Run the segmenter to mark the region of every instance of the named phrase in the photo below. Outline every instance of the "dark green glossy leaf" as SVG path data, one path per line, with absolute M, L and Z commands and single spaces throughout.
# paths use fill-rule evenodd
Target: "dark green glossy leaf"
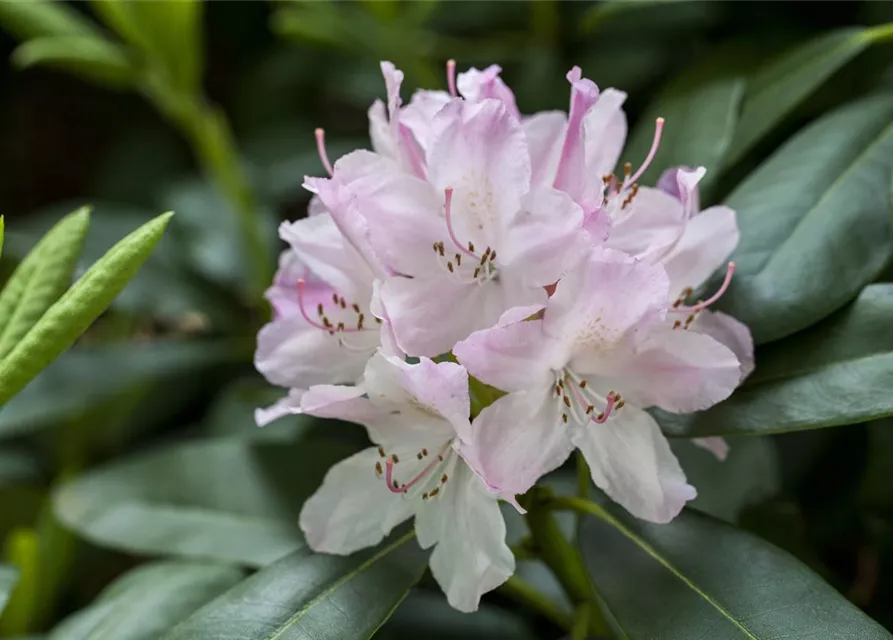
M 854 103 L 829 114 L 797 135 L 754 172 L 728 197 L 727 204 L 738 212 L 741 240 L 733 256 L 739 267 L 731 286 L 719 306 L 749 326 L 758 344 L 778 339 L 807 327 L 844 305 L 879 274 L 893 254 L 889 188 L 893 161 L 893 95 L 881 94 Z
M 116 244 L 79 279 L 58 301 L 54 303 L 0 364 L 0 404 L 4 403 L 17 393 L 38 373 L 73 343 L 107 307 L 133 276 L 151 252 L 163 233 L 172 214 L 168 213 L 160 216 L 136 230 Z
M 53 497 L 57 516 L 69 527 L 96 544 L 142 554 L 167 555 L 231 561 L 253 566 L 267 565 L 304 545 L 297 523 L 301 505 L 318 487 L 329 466 L 353 452 L 353 448 L 339 442 L 306 436 L 294 443 L 264 442 L 226 438 L 178 445 L 124 459 L 89 472 L 62 487 Z
M 102 33 L 93 23 L 70 5 L 52 1 L 42 1 L 22 2 L 6 0 L 0 3 L 0 24 L 18 38 L 23 40 L 51 36 L 74 36 L 102 38 Z
M 90 220 L 89 209 L 82 208 L 58 221 L 21 262 L 4 287 L 0 299 L 0 359 L 5 358 L 45 313 L 70 286 L 79 255 L 82 249 Z
M 869 29 L 859 28 L 843 29 L 824 34 L 770 60 L 748 77 L 747 89 L 743 103 L 739 123 L 728 153 L 727 164 L 731 164 L 739 159 L 777 125 L 797 106 L 839 70 L 871 44 L 889 37 L 889 25 Z
M 420 549 L 411 533 L 399 537 L 393 536 L 377 547 L 345 557 L 309 553 L 305 550 L 295 552 L 261 571 L 198 611 L 165 636 L 164 640 L 368 640 L 403 600 L 411 587 L 420 579 L 426 567 L 428 554 Z
M 116 580 L 105 589 L 89 607 L 70 616 L 53 629 L 46 640 L 154 640 L 186 618 L 196 610 L 240 581 L 244 574 L 240 569 L 229 566 L 180 562 L 158 562 L 144 565 L 133 570 Z
M 580 530 L 583 557 L 603 599 L 626 639 L 633 640 L 690 640 L 699 636 L 715 640 L 765 640 L 812 637 L 827 640 L 890 640 L 890 634 L 860 611 L 793 556 L 748 533 L 694 511 L 686 510 L 670 524 L 657 526 L 620 515 L 613 525 L 594 517 L 585 517 Z
M 26 41 L 13 52 L 12 59 L 15 65 L 23 69 L 38 66 L 57 68 L 105 86 L 118 89 L 132 88 L 139 79 L 139 70 L 131 60 L 123 47 L 108 41 L 91 37 L 71 36 L 55 36 L 38 38 Z
M 8 600 L 9 596 L 17 581 L 18 577 L 18 571 L 13 567 L 6 565 L 0 565 L 0 613 L 3 610 Z
M 893 415 L 893 398 L 889 391 L 893 386 L 893 334 L 890 330 L 890 319 L 893 315 L 893 284 L 876 284 L 865 288 L 854 303 L 812 328 L 758 350 L 756 370 L 743 386 L 727 400 L 706 411 L 681 416 L 657 411 L 662 428 L 670 435 L 692 436 L 777 433 L 858 423 Z

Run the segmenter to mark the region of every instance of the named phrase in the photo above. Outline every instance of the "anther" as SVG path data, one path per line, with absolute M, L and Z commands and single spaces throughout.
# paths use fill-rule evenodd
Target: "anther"
M 655 120 L 655 131 L 652 145 L 644 161 L 637 171 L 632 175 L 624 179 L 624 186 L 629 183 L 633 183 L 637 181 L 640 176 L 647 170 L 654 158 L 658 149 L 662 135 L 662 131 L 664 124 L 664 118 L 660 117 Z
M 384 450 L 380 445 L 378 448 L 378 452 L 381 458 L 387 457 Z
M 375 462 L 375 469 L 377 476 L 381 476 L 383 472 L 383 469 L 380 461 Z
M 480 265 L 483 266 L 486 262 L 490 255 L 491 251 L 491 250 L 488 246 L 480 260 Z
M 585 380 L 581 380 L 579 384 L 579 387 L 582 389 L 586 388 L 587 384 L 587 381 Z
M 297 284 L 298 303 L 300 312 L 306 321 L 312 326 L 319 329 L 329 330 L 331 326 L 327 318 L 323 316 L 323 323 L 321 326 L 319 322 L 311 318 L 304 304 L 304 289 L 305 283 L 303 279 L 298 279 Z M 316 309 L 319 310 L 319 305 Z
M 359 330 L 363 330 L 364 316 L 364 314 L 360 313 L 358 317 L 357 325 L 357 329 Z
M 399 458 L 396 454 L 392 454 L 391 457 L 391 461 L 392 459 L 393 463 L 399 463 Z
M 337 330 L 340 332 L 342 332 L 345 330 L 345 326 L 343 322 L 338 322 L 337 326 Z
M 335 293 L 334 292 L 332 296 L 333 300 L 333 303 L 337 305 L 339 302 L 339 298 L 337 294 Z
M 495 261 L 496 257 L 496 251 L 492 251 L 490 255 L 489 260 L 491 262 Z
M 424 447 L 421 451 L 421 452 L 423 456 L 427 456 L 428 454 L 428 450 L 425 448 Z
M 632 171 L 632 166 L 630 162 L 626 162 L 624 165 L 624 177 L 627 178 L 631 175 Z
M 682 321 L 676 320 L 673 325 L 673 329 L 677 329 L 681 327 L 682 323 L 680 322 Z
M 448 480 L 448 476 L 447 474 L 443 474 L 441 478 L 441 483 L 443 484 L 447 482 Z
M 468 243 L 468 247 L 469 251 L 473 253 L 475 251 L 473 243 L 469 241 Z
M 453 273 L 454 271 L 453 263 L 452 262 L 448 262 L 447 265 L 447 267 L 450 273 Z
M 315 136 L 317 145 L 317 149 L 322 165 L 330 177 L 333 175 L 333 168 L 326 153 L 325 144 L 325 131 L 321 128 L 317 128 L 315 131 Z
M 417 454 L 417 459 L 420 460 L 424 459 L 423 458 L 422 454 L 420 453 Z
M 449 92 L 452 97 L 456 97 L 458 96 L 456 84 L 456 60 L 451 59 L 446 62 L 446 68 L 448 88 Z
M 339 303 L 342 309 L 345 309 L 346 307 L 346 302 L 344 298 L 342 296 L 339 301 Z
M 480 271 L 480 267 L 475 267 L 473 274 L 473 278 L 476 279 L 479 275 Z
M 568 416 L 566 413 L 562 413 L 562 419 L 563 423 L 567 424 L 568 420 Z
M 360 312 L 360 308 L 358 304 L 357 303 L 353 303 L 352 306 L 352 310 L 353 308 L 354 312 L 359 314 Z
M 570 408 L 571 404 L 570 400 L 568 396 L 563 396 L 563 401 L 565 405 L 569 408 Z
M 324 314 L 324 308 L 321 302 L 317 306 L 317 311 L 319 316 L 323 316 Z
M 457 267 L 461 266 L 461 254 L 456 253 L 454 257 L 455 259 L 456 265 Z
M 433 488 L 429 494 L 428 494 L 431 499 L 437 495 L 438 495 L 440 488 L 438 487 Z
M 594 410 L 594 405 L 588 405 L 585 412 L 587 415 L 591 414 Z

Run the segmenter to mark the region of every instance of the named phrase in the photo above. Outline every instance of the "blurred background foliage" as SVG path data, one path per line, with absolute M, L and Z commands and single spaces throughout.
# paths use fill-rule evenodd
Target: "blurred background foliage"
M 6 275 L 60 216 L 87 202 L 95 206 L 82 262 L 89 265 L 118 239 L 164 209 L 178 212 L 155 253 L 105 316 L 70 350 L 0 412 L 0 538 L 4 562 L 17 567 L 19 578 L 0 621 L 0 637 L 44 633 L 50 638 L 153 638 L 243 578 L 244 572 L 270 563 L 298 545 L 295 522 L 302 500 L 315 489 L 328 465 L 355 449 L 363 434 L 294 418 L 260 431 L 253 425 L 252 410 L 278 397 L 251 369 L 254 334 L 270 312 L 260 296 L 281 247 L 275 232 L 278 221 L 304 216 L 308 200 L 301 178 L 323 173 L 313 144 L 314 127 L 326 128 L 330 157 L 368 145 L 366 108 L 385 93 L 377 61 L 389 60 L 405 71 L 404 100 L 414 87 L 445 88 L 444 61 L 455 57 L 460 69 L 499 62 L 523 112 L 566 108 L 569 91 L 564 75 L 576 63 L 600 85 L 627 91 L 632 158 L 644 156 L 655 114 L 666 116 L 669 139 L 675 122 L 686 121 L 686 138 L 670 143 L 656 167 L 691 153 L 712 169 L 708 200 L 721 201 L 784 141 L 827 112 L 856 98 L 893 89 L 887 30 L 861 30 L 893 21 L 893 4 L 880 2 L 401 2 L 380 0 L 355 2 L 211 2 L 136 21 L 164 35 L 165 47 L 130 31 L 115 3 L 59 3 L 66 20 L 43 22 L 21 2 L 1 5 L 0 82 L 0 194 L 7 227 L 2 267 Z M 882 421 L 732 441 L 732 456 L 723 466 L 682 440 L 673 444 L 701 496 L 695 506 L 753 531 L 796 555 L 871 616 L 893 629 L 893 431 Z M 555 628 L 496 593 L 474 617 L 456 614 L 425 579 L 378 635 L 384 638 L 558 638 Z M 521 575 L 560 600 L 556 584 L 535 563 L 522 565 Z M 781 115 L 768 123 L 759 109 L 786 101 L 797 92 Z M 733 137 L 724 117 L 730 113 L 739 122 Z M 9 590 L 0 569 L 0 604 Z

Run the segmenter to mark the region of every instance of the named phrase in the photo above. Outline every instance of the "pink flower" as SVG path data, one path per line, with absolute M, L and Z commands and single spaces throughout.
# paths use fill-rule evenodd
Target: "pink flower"
M 423 357 L 416 366 L 378 353 L 368 361 L 362 387 L 321 386 L 312 388 L 300 397 L 301 412 L 363 423 L 375 445 L 335 465 L 326 476 L 320 489 L 304 504 L 299 521 L 310 547 L 317 551 L 344 555 L 378 543 L 398 524 L 414 516 L 418 543 L 424 548 L 435 547 L 430 559 L 431 572 L 445 592 L 451 605 L 462 611 L 476 611 L 481 595 L 501 584 L 514 572 L 514 556 L 504 541 L 506 530 L 497 499 L 464 460 L 459 447 L 474 451 L 470 425 L 467 374 L 464 368 L 454 363 L 435 363 Z
M 433 356 L 449 351 L 455 343 L 475 330 L 492 326 L 503 312 L 511 307 L 546 302 L 545 286 L 555 282 L 584 255 L 592 241 L 582 227 L 582 210 L 565 194 L 553 188 L 533 186 L 524 128 L 500 100 L 486 99 L 476 104 L 453 98 L 433 118 L 425 145 L 424 165 L 427 176 L 424 180 L 406 171 L 397 161 L 361 150 L 338 160 L 331 180 L 307 178 L 307 186 L 316 192 L 336 220 L 363 220 L 372 252 L 379 257 L 388 274 L 381 288 L 381 298 L 400 348 L 411 355 Z
M 476 332 L 453 349 L 458 359 L 474 377 L 509 393 L 481 412 L 472 426 L 476 447 L 465 454 L 490 485 L 507 497 L 525 492 L 540 476 L 560 465 L 574 447 L 579 448 L 589 463 L 594 483 L 637 517 L 657 522 L 669 522 L 695 494 L 655 421 L 644 409 L 653 406 L 677 413 L 702 410 L 726 398 L 740 381 L 739 364 L 733 352 L 706 334 L 674 330 L 665 323 L 670 282 L 664 269 L 608 249 L 595 249 L 589 260 L 562 278 L 540 319 L 526 320 L 537 308 L 515 309 L 504 315 L 496 327 Z

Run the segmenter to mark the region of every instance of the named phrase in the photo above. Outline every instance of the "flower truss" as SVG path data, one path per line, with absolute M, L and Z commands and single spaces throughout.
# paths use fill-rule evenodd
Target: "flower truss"
M 433 548 L 430 569 L 455 608 L 475 611 L 482 594 L 504 582 L 514 571 L 514 557 L 506 544 L 500 499 L 522 510 L 516 499 L 579 448 L 598 487 L 636 516 L 654 522 L 670 522 L 696 494 L 647 408 L 683 413 L 702 410 L 728 397 L 753 367 L 753 345 L 748 328 L 729 316 L 708 309 L 727 289 L 735 271 L 728 259 L 739 240 L 735 212 L 721 205 L 700 211 L 698 184 L 706 170 L 681 167 L 666 170 L 654 188 L 638 184 L 659 146 L 664 121 L 657 119 L 653 146 L 641 166 L 614 172 L 626 138 L 625 94 L 612 88 L 602 91 L 576 67 L 566 75 L 571 86 L 569 111 L 522 115 L 497 66 L 456 74 L 453 62 L 448 63 L 448 91 L 417 91 L 405 106 L 399 97 L 403 74 L 389 63 L 381 63 L 388 97 L 368 110 L 373 151 L 358 150 L 330 163 L 321 129 L 316 132 L 320 157 L 329 177 L 304 180 L 313 197 L 307 218 L 281 226 L 280 235 L 289 245 L 268 295 L 275 317 L 259 334 L 255 365 L 271 382 L 290 389 L 286 397 L 256 415 L 261 426 L 290 412 L 338 418 L 364 424 L 374 445 L 333 467 L 301 513 L 300 524 L 310 546 L 321 553 L 348 554 L 381 541 L 395 525 L 414 516 L 419 544 Z M 469 375 L 505 393 L 487 407 L 470 406 Z M 716 271 L 726 273 L 717 291 L 705 300 L 691 300 Z M 722 459 L 728 448 L 720 438 L 697 441 Z

